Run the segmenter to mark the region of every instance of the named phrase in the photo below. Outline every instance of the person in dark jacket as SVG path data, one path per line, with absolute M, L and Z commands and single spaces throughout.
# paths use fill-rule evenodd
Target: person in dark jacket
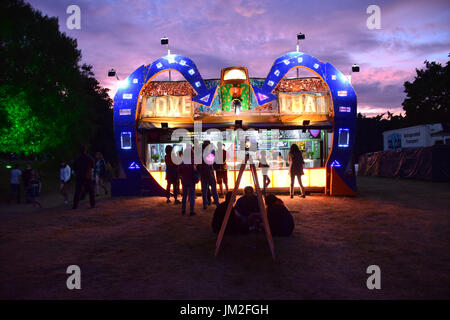
M 26 203 L 30 203 L 32 202 L 31 191 L 29 182 L 31 177 L 32 168 L 30 164 L 27 164 L 25 169 L 22 175 L 22 179 L 23 185 L 25 191 L 26 197 Z
M 38 171 L 34 169 L 33 168 L 30 174 L 29 184 L 31 200 L 33 207 L 43 208 L 40 202 L 39 201 L 39 197 L 41 190 L 41 180 Z
M 83 146 L 80 151 L 82 152 L 74 162 L 73 168 L 75 171 L 76 182 L 75 187 L 75 191 L 73 203 L 73 209 L 77 209 L 78 205 L 82 188 L 84 188 L 85 192 L 89 193 L 90 206 L 93 208 L 95 207 L 95 201 L 94 186 L 92 180 L 92 172 L 95 167 L 95 163 L 91 156 L 87 155 L 87 146 Z
M 165 149 L 166 178 L 167 184 L 166 189 L 166 193 L 167 203 L 171 203 L 170 198 L 171 194 L 170 189 L 173 185 L 173 192 L 175 204 L 179 204 L 181 202 L 177 199 L 179 191 L 179 184 L 178 167 L 172 160 L 172 156 L 173 148 L 171 145 L 167 145 Z
M 254 191 L 253 187 L 248 186 L 244 188 L 244 195 L 238 199 L 235 205 L 235 212 L 242 222 L 248 226 L 249 230 L 257 232 L 262 230 L 260 224 L 262 222 L 262 218 L 259 205 L 257 196 Z
M 213 232 L 218 233 L 220 232 L 229 202 L 231 199 L 232 193 L 230 190 L 226 195 L 226 200 L 218 205 L 214 212 L 213 219 L 211 225 Z M 226 234 L 244 234 L 248 233 L 248 226 L 242 222 L 236 214 L 232 207 L 229 219 L 227 223 Z
M 240 215 L 243 219 L 243 221 L 247 221 L 245 219 L 253 214 L 260 214 L 260 210 L 259 206 L 258 199 L 255 193 L 253 187 L 247 185 L 244 189 L 244 195 L 238 199 L 235 206 L 235 210 L 236 210 L 239 217 Z
M 301 197 L 305 199 L 305 191 L 304 187 L 302 183 L 301 176 L 305 174 L 303 169 L 304 165 L 304 161 L 302 153 L 299 148 L 297 144 L 292 144 L 290 149 L 289 156 L 289 172 L 291 179 L 290 193 L 290 197 L 293 198 L 295 190 L 294 189 L 295 178 L 297 178 L 300 186 L 301 192 Z
M 265 198 L 267 208 L 267 212 L 270 229 L 273 236 L 277 236 L 284 237 L 289 236 L 292 234 L 294 227 L 294 220 L 290 212 L 286 207 L 282 201 L 273 194 L 268 194 Z
M 201 179 L 201 183 L 203 204 L 203 208 L 207 210 L 207 206 L 211 204 L 211 200 L 209 198 L 209 194 L 211 194 L 214 200 L 215 206 L 219 205 L 219 200 L 217 190 L 217 184 L 216 179 L 214 173 L 214 169 L 213 165 L 215 157 L 214 149 L 210 151 L 212 152 L 206 156 L 202 158 L 202 164 L 198 165 L 198 167 Z M 204 141 L 202 146 L 203 154 L 210 145 L 210 141 Z
M 195 215 L 194 209 L 195 205 L 195 187 L 196 181 L 194 164 L 193 166 L 192 162 L 193 158 L 193 154 L 191 153 L 191 162 L 184 159 L 182 163 L 178 167 L 178 174 L 181 180 L 182 186 L 182 215 L 184 215 L 186 211 L 186 204 L 188 195 L 190 199 L 190 217 Z M 192 152 L 190 148 L 186 148 L 184 152 Z

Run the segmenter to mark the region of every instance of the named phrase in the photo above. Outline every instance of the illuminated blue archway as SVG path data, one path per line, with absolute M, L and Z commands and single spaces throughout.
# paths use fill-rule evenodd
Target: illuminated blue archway
M 301 52 L 290 52 L 279 57 L 275 61 L 261 88 L 253 87 L 259 105 L 267 103 L 276 99 L 276 96 L 271 93 L 287 73 L 294 68 L 304 68 L 311 71 L 321 78 L 328 87 L 331 95 L 333 107 L 333 140 L 332 149 L 326 164 L 327 168 L 327 192 L 337 195 L 340 194 L 350 195 L 356 192 L 356 180 L 354 175 L 351 161 L 356 131 L 357 101 L 356 94 L 348 78 L 329 63 L 324 63 L 312 56 Z M 330 180 L 334 179 L 334 183 Z M 349 190 L 345 190 L 347 186 Z
M 194 62 L 188 58 L 180 55 L 170 55 L 161 58 L 146 66 L 142 65 L 127 78 L 126 84 L 119 89 L 114 98 L 114 124 L 115 140 L 125 178 L 113 180 L 112 191 L 113 195 L 140 195 L 142 190 L 142 177 L 148 177 L 146 189 L 153 195 L 165 195 L 164 190 L 151 176 L 142 164 L 138 153 L 136 135 L 138 99 L 145 85 L 160 73 L 169 70 L 175 70 L 181 73 L 197 94 L 192 100 L 200 104 L 210 107 L 214 99 L 217 88 L 208 89 Z M 356 193 L 356 183 L 351 164 L 351 160 L 355 138 L 357 103 L 356 94 L 347 77 L 329 63 L 324 63 L 312 56 L 299 52 L 290 52 L 276 59 L 262 86 L 253 88 L 258 104 L 262 105 L 277 98 L 271 93 L 277 85 L 292 68 L 305 68 L 317 74 L 329 88 L 333 105 L 333 142 L 332 149 L 326 164 L 327 170 L 327 192 L 331 194 L 342 194 L 349 195 Z

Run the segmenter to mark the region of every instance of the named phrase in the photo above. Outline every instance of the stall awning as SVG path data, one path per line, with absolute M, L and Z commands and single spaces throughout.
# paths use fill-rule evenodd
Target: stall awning
M 202 121 L 202 128 L 210 128 L 225 129 L 234 127 L 236 120 L 242 120 L 242 128 L 265 128 L 294 129 L 298 128 L 319 129 L 332 129 L 332 121 L 328 115 L 307 114 L 301 115 L 279 115 L 275 114 L 265 115 L 261 114 L 255 115 L 242 114 L 240 115 L 202 116 L 196 117 L 195 121 Z M 162 123 L 167 123 L 170 129 L 182 128 L 189 129 L 193 129 L 194 124 L 194 118 L 188 118 L 161 117 L 157 118 L 142 118 L 139 122 L 138 128 L 143 129 L 157 129 L 162 127 Z M 309 120 L 309 125 L 306 126 L 302 124 L 305 120 Z

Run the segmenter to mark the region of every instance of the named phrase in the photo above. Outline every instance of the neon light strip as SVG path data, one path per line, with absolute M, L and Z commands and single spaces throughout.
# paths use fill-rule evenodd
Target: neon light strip
M 326 187 L 326 168 L 310 168 L 308 169 L 304 169 L 304 174 L 302 177 L 302 184 L 306 187 Z M 271 183 L 269 184 L 268 189 L 275 188 L 290 188 L 290 178 L 288 169 L 275 169 L 273 170 L 269 170 L 269 178 L 271 179 Z M 166 188 L 165 171 L 150 171 L 150 173 L 155 180 L 164 188 Z M 245 170 L 241 181 L 240 188 L 242 189 L 246 186 L 254 186 L 252 179 L 251 173 L 249 170 Z M 237 178 L 239 171 L 237 170 L 228 170 L 228 185 L 229 189 L 234 188 L 234 183 Z M 263 180 L 261 170 L 257 170 L 257 174 L 261 185 Z M 199 182 L 196 186 L 196 190 L 201 190 L 201 185 Z M 299 186 L 297 180 L 295 183 L 295 187 Z

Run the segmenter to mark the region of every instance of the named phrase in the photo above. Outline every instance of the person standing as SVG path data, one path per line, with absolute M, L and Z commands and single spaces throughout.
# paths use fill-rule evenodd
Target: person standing
M 22 174 L 22 178 L 23 186 L 25 191 L 26 203 L 30 203 L 32 202 L 31 197 L 31 193 L 29 183 L 31 175 L 32 168 L 30 164 L 27 164 L 26 168 L 23 172 Z
M 195 205 L 195 191 L 196 177 L 194 165 L 192 164 L 193 160 L 192 152 L 191 154 L 191 161 L 183 160 L 183 162 L 179 165 L 177 169 L 182 185 L 182 215 L 186 214 L 186 206 L 187 198 L 189 195 L 190 203 L 190 217 L 195 215 L 194 209 Z M 190 147 L 186 148 L 185 152 L 191 152 Z
M 203 208 L 206 209 L 210 202 L 208 195 L 209 188 L 211 188 L 211 194 L 214 200 L 216 207 L 219 203 L 219 201 L 216 184 L 217 184 L 214 173 L 213 162 L 214 164 L 214 155 L 213 150 L 207 155 L 204 154 L 206 149 L 209 149 L 210 141 L 204 141 L 202 148 L 203 152 L 202 153 L 202 163 L 200 166 L 201 185 L 202 191 L 203 204 Z
M 108 193 L 107 189 L 104 183 L 105 178 L 106 174 L 106 163 L 103 157 L 102 153 L 98 152 L 96 153 L 95 174 L 96 194 L 98 197 L 99 195 L 99 191 L 100 187 L 102 187 L 105 193 L 106 196 Z
M 65 162 L 67 161 L 62 160 L 60 164 L 60 193 L 63 195 L 64 199 L 64 203 L 67 204 L 68 202 L 68 195 L 67 190 L 68 186 L 71 176 L 71 170 L 70 166 Z
M 15 164 L 13 169 L 11 170 L 10 181 L 10 198 L 8 202 L 9 202 L 16 197 L 17 203 L 20 203 L 20 183 L 19 179 L 22 173 L 17 164 Z
M 266 195 L 266 189 L 268 185 L 269 185 L 271 181 L 268 175 L 268 171 L 270 166 L 268 163 L 267 159 L 267 155 L 266 151 L 261 151 L 261 155 L 259 163 L 259 167 L 261 168 L 263 179 L 263 194 Z
M 295 178 L 297 177 L 300 186 L 301 192 L 301 197 L 305 199 L 305 192 L 304 187 L 301 180 L 301 176 L 305 174 L 303 169 L 304 165 L 304 161 L 302 153 L 299 148 L 297 144 L 292 144 L 290 148 L 289 157 L 289 171 L 291 179 L 290 192 L 290 196 L 292 200 L 295 192 L 294 189 Z
M 179 185 L 178 166 L 173 162 L 172 158 L 173 146 L 167 145 L 165 149 L 166 179 L 167 183 L 166 188 L 166 193 L 167 203 L 171 203 L 170 198 L 171 194 L 170 190 L 173 185 L 173 192 L 175 204 L 179 204 L 181 202 L 177 199 L 179 191 Z
M 223 186 L 224 184 L 225 188 L 227 194 L 229 190 L 228 187 L 228 183 L 227 162 L 226 164 L 227 157 L 227 153 L 224 145 L 220 142 L 218 142 L 218 152 L 222 152 L 222 156 L 221 163 L 216 162 L 215 160 L 214 167 L 216 172 L 217 184 L 219 185 L 220 195 L 222 197 L 224 197 Z
M 35 169 L 31 170 L 29 185 L 30 190 L 31 200 L 33 207 L 43 208 L 42 207 L 42 206 L 40 202 L 39 203 L 39 198 L 41 190 L 42 184 L 41 186 L 41 181 L 40 176 L 37 170 Z
M 81 153 L 74 163 L 74 167 L 76 180 L 75 190 L 73 204 L 73 209 L 77 209 L 80 198 L 81 190 L 84 187 L 84 191 L 89 193 L 89 197 L 91 209 L 95 207 L 95 198 L 93 185 L 92 180 L 92 172 L 95 166 L 94 160 L 87 153 L 87 146 L 83 146 L 80 151 Z

